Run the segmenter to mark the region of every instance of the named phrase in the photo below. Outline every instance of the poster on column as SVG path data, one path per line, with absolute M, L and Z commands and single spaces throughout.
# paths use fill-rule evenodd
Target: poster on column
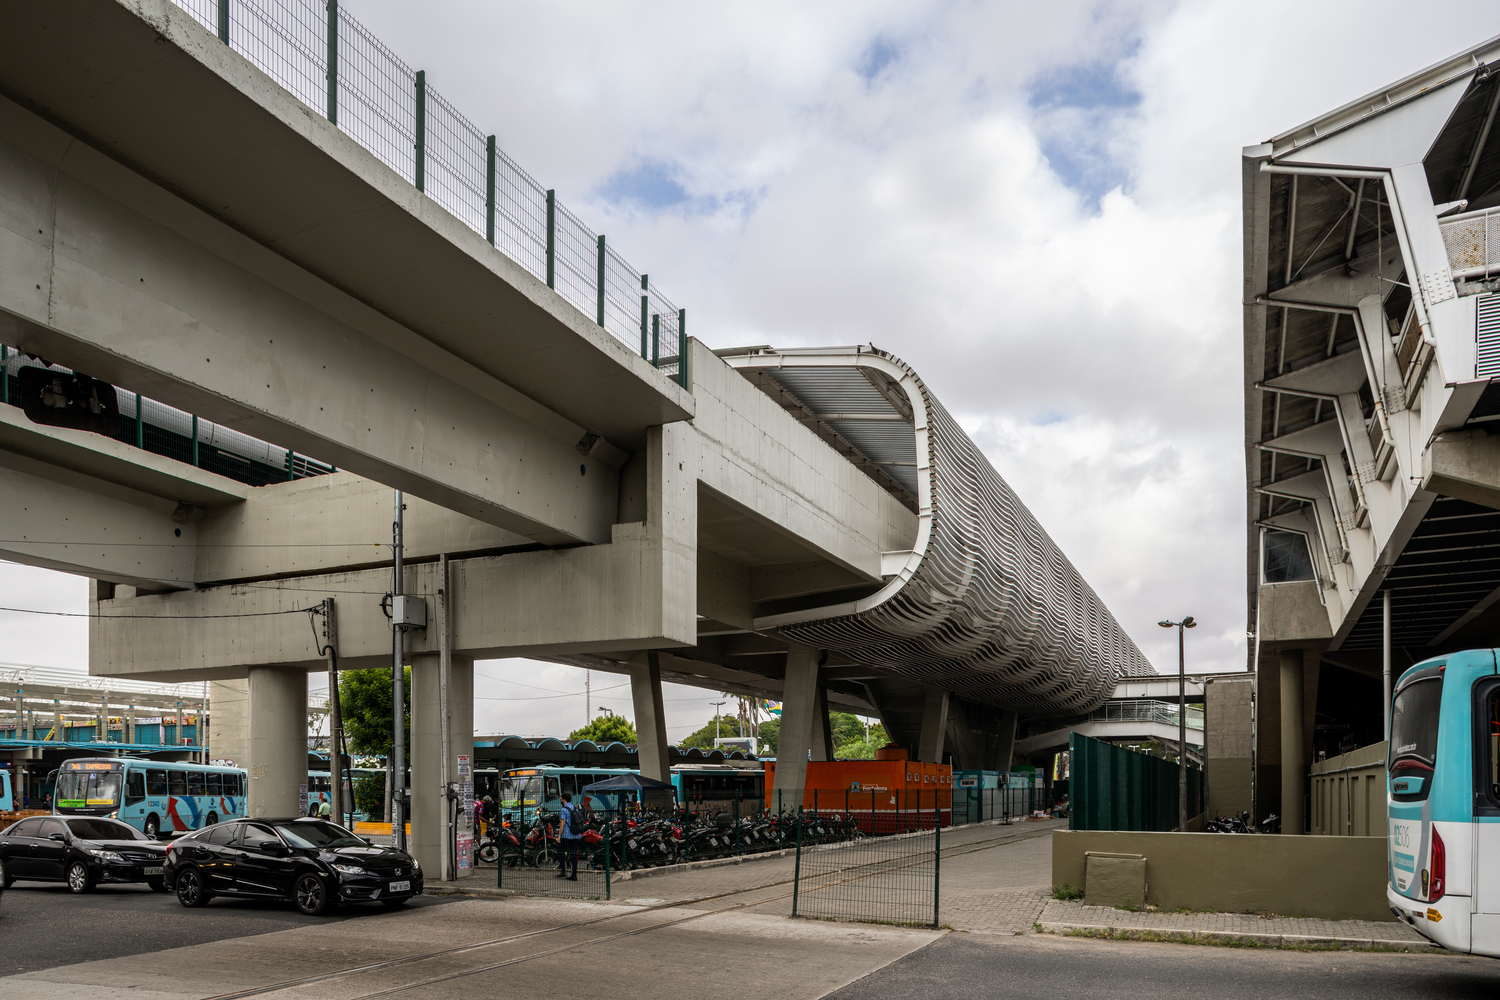
M 304 816 L 308 815 L 309 798 L 309 790 L 308 785 L 304 783 L 299 785 L 299 799 L 298 816 Z
M 460 877 L 472 869 L 472 865 L 474 850 L 474 839 L 472 834 L 460 832 L 455 837 L 456 864 Z

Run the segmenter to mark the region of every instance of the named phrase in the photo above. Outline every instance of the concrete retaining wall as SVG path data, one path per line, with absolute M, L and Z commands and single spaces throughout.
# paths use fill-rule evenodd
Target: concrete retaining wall
M 1144 855 L 1147 860 L 1147 902 L 1169 911 L 1182 908 L 1223 912 L 1257 912 L 1334 919 L 1394 920 L 1385 901 L 1386 839 L 1382 837 L 1331 837 L 1099 831 L 1058 831 L 1053 834 L 1053 884 L 1085 888 L 1085 851 Z
M 1310 774 L 1311 830 L 1313 834 L 1334 836 L 1383 837 L 1387 828 L 1386 760 L 1388 743 L 1381 742 L 1312 765 Z

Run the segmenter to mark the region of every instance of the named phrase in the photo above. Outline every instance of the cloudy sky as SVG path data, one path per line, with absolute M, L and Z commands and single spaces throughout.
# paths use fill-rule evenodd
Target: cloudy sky
M 1190 670 L 1236 670 L 1245 667 L 1245 578 L 1240 356 L 1240 150 L 1500 32 L 1500 9 L 1491 4 L 1426 4 L 1417 19 L 1410 3 L 915 3 L 576 3 L 535 5 L 453 0 L 343 0 L 340 8 L 361 20 L 594 229 L 690 314 L 690 330 L 712 347 L 872 343 L 909 361 L 971 434 L 1160 670 L 1175 669 L 1175 641 L 1155 621 L 1191 613 L 1203 624 L 1189 640 Z M 565 731 L 582 722 L 581 674 L 566 668 L 499 660 L 481 665 L 475 720 L 481 731 Z M 0 660 L 82 666 L 87 658 L 82 622 L 0 614 Z M 9 607 L 84 609 L 82 581 L 8 566 L 0 578 L 0 598 Z M 707 692 L 668 691 L 668 723 L 678 738 L 713 716 Z M 628 688 L 613 688 L 596 701 L 628 713 Z

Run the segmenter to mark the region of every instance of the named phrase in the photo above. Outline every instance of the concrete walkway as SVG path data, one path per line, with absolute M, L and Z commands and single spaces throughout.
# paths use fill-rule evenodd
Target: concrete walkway
M 1323 947 L 1374 948 L 1407 951 L 1425 951 L 1436 947 L 1404 923 L 1349 920 L 1343 921 L 1248 914 L 1204 913 L 1173 913 L 1123 910 L 1066 901 L 1047 900 L 1036 921 L 1040 930 L 1046 933 L 1127 940 L 1184 941 L 1207 944 L 1249 944 L 1267 947 Z

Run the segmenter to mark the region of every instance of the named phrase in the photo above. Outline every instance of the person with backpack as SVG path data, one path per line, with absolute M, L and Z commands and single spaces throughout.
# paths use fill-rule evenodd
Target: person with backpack
M 563 802 L 559 818 L 560 840 L 559 865 L 557 877 L 577 881 L 578 858 L 583 834 L 583 822 L 581 811 L 571 803 L 571 793 L 563 792 L 561 796 Z M 571 875 L 567 874 L 571 864 Z

